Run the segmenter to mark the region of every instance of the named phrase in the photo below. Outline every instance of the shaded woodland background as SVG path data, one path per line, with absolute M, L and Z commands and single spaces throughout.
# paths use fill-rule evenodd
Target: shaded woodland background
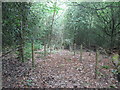
M 48 2 L 35 3 L 21 2 L 3 2 L 2 5 L 2 56 L 6 58 L 8 54 L 12 52 L 12 56 L 15 56 L 18 61 L 24 63 L 29 62 L 31 58 L 33 67 L 35 66 L 35 53 L 39 50 L 41 50 L 40 54 L 41 54 L 45 57 L 58 50 L 69 50 L 70 52 L 74 52 L 74 56 L 79 50 L 82 56 L 82 50 L 97 52 L 97 50 L 100 54 L 110 56 L 112 57 L 113 53 L 119 55 L 113 58 L 117 59 L 117 64 L 113 60 L 113 62 L 119 73 L 120 67 L 119 61 L 120 55 L 120 2 L 66 2 L 54 2 L 50 0 L 48 0 Z
M 12 48 L 16 47 L 20 45 L 21 51 L 17 51 L 22 55 L 23 49 L 22 51 L 23 46 L 28 48 L 24 48 L 28 50 L 30 42 L 33 41 L 36 43 L 36 48 L 38 44 L 41 48 L 45 42 L 49 49 L 49 47 L 59 48 L 63 46 L 66 48 L 68 48 L 74 44 L 72 43 L 76 43 L 76 45 L 80 45 L 83 44 L 85 48 L 86 47 L 91 49 L 92 45 L 94 47 L 101 47 L 105 49 L 115 49 L 113 48 L 119 49 L 120 43 L 120 14 L 120 3 L 118 2 L 104 2 L 97 3 L 99 2 L 83 3 L 79 3 L 75 2 L 71 3 L 67 3 L 67 9 L 64 13 L 64 15 L 60 16 L 57 15 L 58 13 L 62 8 L 57 5 L 56 4 L 51 2 L 47 3 L 23 3 L 19 2 L 17 3 L 7 2 L 2 4 L 3 16 L 2 15 L 3 23 L 2 25 L 3 29 L 2 35 L 3 39 L 3 53 L 6 48 Z M 28 54 L 30 54 L 27 52 L 23 52 Z

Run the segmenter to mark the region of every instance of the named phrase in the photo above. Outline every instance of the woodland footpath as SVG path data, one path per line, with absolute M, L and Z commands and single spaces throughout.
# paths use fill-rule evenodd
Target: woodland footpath
M 120 2 L 82 2 L 78 1 L 74 2 L 68 2 L 61 0 L 47 0 L 44 2 L 36 2 L 36 0 L 33 0 L 33 2 L 3 2 L 2 5 L 2 50 L 0 58 L 2 59 L 2 76 L 3 84 L 2 82 L 3 87 L 16 87 L 23 88 L 28 87 L 53 88 L 119 88 L 120 78 Z

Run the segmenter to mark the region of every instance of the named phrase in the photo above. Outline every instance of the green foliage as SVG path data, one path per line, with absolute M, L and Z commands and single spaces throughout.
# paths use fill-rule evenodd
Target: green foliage
M 3 9 L 2 13 L 3 15 L 2 19 L 3 23 L 2 27 L 3 31 L 2 33 L 4 34 L 2 34 L 3 42 L 2 40 L 3 47 L 4 49 L 4 47 L 18 44 L 20 41 L 20 36 L 21 28 L 20 30 L 21 26 L 21 21 L 22 19 L 25 23 L 26 21 L 27 15 L 29 12 L 29 10 L 30 4 L 29 4 L 25 2 L 24 3 L 18 2 L 6 2 L 2 3 L 2 9 L 3 7 L 2 11 Z M 25 30 L 23 31 L 27 30 L 25 28 L 27 27 L 22 28 Z
M 31 43 L 27 43 L 27 44 L 24 49 L 24 54 L 25 60 L 27 60 L 33 57 L 32 56 L 31 53 L 32 55 L 31 47 Z
M 114 74 L 117 74 L 118 73 L 117 70 L 113 69 L 111 72 Z
M 113 61 L 119 61 L 119 55 L 117 54 L 115 54 L 112 58 Z
M 114 63 L 117 70 L 117 73 L 120 73 L 120 64 L 119 55 L 118 54 L 114 54 L 112 58 L 113 63 Z
M 27 43 L 25 46 L 24 51 L 24 56 L 27 61 L 29 59 L 32 58 L 31 53 L 32 55 L 31 47 L 31 43 Z M 35 42 L 37 43 L 34 43 L 34 49 L 35 51 L 43 48 L 43 46 L 39 43 Z
M 26 80 L 28 86 L 32 86 L 32 81 L 34 80 Z
M 101 68 L 109 69 L 111 67 L 107 65 L 104 65 L 100 67 L 103 67 Z
M 97 75 L 101 75 L 101 72 L 99 71 L 96 72 Z
M 65 39 L 63 43 L 65 48 L 67 48 L 72 44 L 70 39 Z
M 38 50 L 42 49 L 44 47 L 39 43 L 34 43 L 34 49 L 35 51 Z
M 7 47 L 12 47 L 12 46 L 16 47 L 19 45 L 24 44 L 24 57 L 29 58 L 31 58 L 31 40 L 35 40 L 34 49 L 37 50 L 43 48 L 42 46 L 45 41 L 48 45 L 50 48 L 50 41 L 57 47 L 61 47 L 63 43 L 66 47 L 73 43 L 75 43 L 78 45 L 82 44 L 88 46 L 92 45 L 97 45 L 99 46 L 108 48 L 112 46 L 118 47 L 120 42 L 120 38 L 119 33 L 120 27 L 119 22 L 120 24 L 120 8 L 117 8 L 120 4 L 119 2 L 113 3 L 112 2 L 106 3 L 99 2 L 95 3 L 82 3 L 72 2 L 69 4 L 74 5 L 78 5 L 76 6 L 72 6 L 68 7 L 64 13 L 59 14 L 59 10 L 64 10 L 59 6 L 58 2 L 53 2 L 50 0 L 47 1 L 49 2 L 32 3 L 22 2 L 8 2 L 10 3 L 4 2 L 2 4 L 2 15 L 3 13 L 2 20 L 2 30 L 3 28 L 2 37 L 2 42 L 4 50 Z M 116 6 L 116 8 L 112 7 L 112 8 L 108 7 L 105 6 L 109 5 Z M 117 60 L 118 57 L 114 56 L 113 59 Z M 107 7 L 103 10 L 102 7 Z M 93 9 L 102 9 L 101 10 L 96 10 Z M 55 13 L 55 17 L 53 18 L 54 13 Z M 51 29 L 51 24 L 53 28 Z M 39 42 L 36 41 L 41 41 Z
M 92 45 L 96 45 L 100 46 L 104 48 L 107 48 L 118 47 L 120 42 L 118 37 L 119 35 L 120 34 L 115 32 L 119 32 L 120 27 L 119 22 L 120 24 L 119 16 L 120 18 L 120 13 L 118 13 L 120 10 L 119 6 L 120 4 L 119 2 L 114 3 L 110 2 L 105 2 L 107 3 L 102 2 L 98 2 L 92 3 L 93 2 L 85 3 L 81 3 L 73 2 L 75 3 L 71 3 L 71 7 L 69 7 L 65 15 L 66 15 L 65 22 L 65 32 L 64 30 L 65 35 L 65 39 L 71 39 L 77 43 L 75 44 L 85 44 L 87 46 Z M 109 5 L 116 6 L 116 8 L 112 7 L 113 8 L 108 7 L 103 9 L 100 9 Z M 118 26 L 116 29 L 116 25 Z M 115 38 L 118 38 L 118 39 L 116 39 L 115 41 Z M 97 10 L 98 8 L 100 10 Z M 73 5 L 75 4 L 76 6 Z M 113 27 L 110 26 L 112 25 Z M 96 10 L 94 10 L 95 8 Z
M 117 88 L 117 86 L 115 85 L 111 85 L 110 88 Z

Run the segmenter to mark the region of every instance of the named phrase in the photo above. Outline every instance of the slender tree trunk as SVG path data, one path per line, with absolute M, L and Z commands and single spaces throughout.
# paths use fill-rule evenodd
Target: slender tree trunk
M 120 75 L 120 48 L 118 54 L 119 55 L 118 59 L 119 65 L 118 63 L 119 67 L 118 65 L 118 71 Z
M 32 55 L 32 67 L 36 66 L 35 65 L 34 58 L 34 43 L 33 39 L 31 43 Z
M 82 61 L 82 45 L 81 43 L 80 50 L 80 61 Z
M 74 44 L 74 56 L 76 54 L 75 49 L 76 51 L 76 44 Z
M 111 52 L 113 48 L 113 35 L 111 35 Z
M 69 50 L 72 51 L 72 45 L 70 43 Z
M 110 28 L 111 26 L 111 51 L 114 47 L 114 39 L 115 27 L 115 21 L 114 17 L 115 19 L 114 15 L 114 11 L 112 6 L 111 9 L 111 18 L 112 20 Z
M 44 41 L 44 57 L 46 57 L 46 47 L 47 49 L 46 45 L 46 41 Z
M 21 25 L 20 29 L 21 27 L 19 35 L 19 41 L 20 49 L 18 50 L 19 52 L 19 58 L 23 63 L 24 61 L 24 48 L 22 47 L 24 47 L 23 43 L 24 45 L 23 36 L 23 25 L 22 16 L 21 19 Z
M 52 37 L 53 27 L 54 19 L 56 11 L 55 10 L 57 2 L 55 2 L 55 5 L 53 14 L 51 27 L 50 36 L 50 53 L 51 55 L 52 47 L 52 43 L 51 40 L 52 42 Z
M 97 79 L 98 67 L 98 61 L 99 53 L 97 49 L 96 52 L 96 57 L 95 70 L 95 79 Z
M 24 62 L 24 55 L 23 44 L 21 44 L 20 53 L 20 57 L 22 62 Z

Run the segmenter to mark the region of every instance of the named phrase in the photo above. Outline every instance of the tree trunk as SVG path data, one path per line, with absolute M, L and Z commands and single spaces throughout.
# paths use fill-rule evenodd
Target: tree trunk
M 34 61 L 34 44 L 33 39 L 31 44 L 32 54 L 32 67 L 34 67 L 35 66 Z
M 54 19 L 56 11 L 55 10 L 57 1 L 56 3 L 55 1 L 54 5 L 55 5 L 53 14 L 51 27 L 50 36 L 50 53 L 51 55 L 52 47 L 52 43 L 51 40 L 52 42 L 52 37 L 53 27 Z
M 80 61 L 82 61 L 82 45 L 81 43 L 80 50 Z
M 69 50 L 72 51 L 72 45 L 70 43 Z
M 74 54 L 75 56 L 76 45 L 75 43 L 74 46 Z
M 19 35 L 18 39 L 19 37 L 19 41 L 20 49 L 17 51 L 19 52 L 19 56 L 18 56 L 21 61 L 24 62 L 24 47 L 23 34 L 23 27 L 22 16 L 21 19 L 21 27 Z
M 112 20 L 110 28 L 111 26 L 111 50 L 113 50 L 114 46 L 114 41 L 113 43 L 114 39 L 115 27 L 115 20 L 113 7 L 111 7 L 111 18 Z
M 46 41 L 44 41 L 44 57 L 46 57 Z
M 97 79 L 98 67 L 98 61 L 99 53 L 97 49 L 96 52 L 96 57 L 95 70 L 95 79 Z

